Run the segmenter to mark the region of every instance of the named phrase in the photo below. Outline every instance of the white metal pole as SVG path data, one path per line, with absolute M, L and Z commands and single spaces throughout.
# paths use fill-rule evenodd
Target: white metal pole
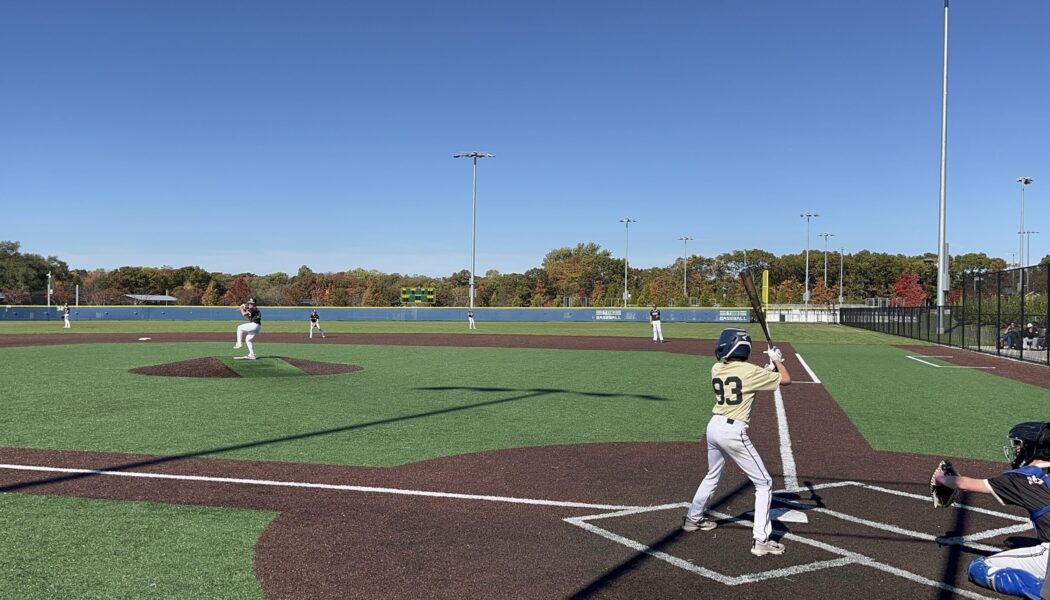
M 52 275 L 50 271 L 47 274 L 47 288 L 46 292 L 47 302 L 47 307 L 50 308 L 50 302 L 52 290 Z
M 683 292 L 686 300 L 688 303 L 687 273 L 687 263 L 688 259 L 687 242 L 695 238 L 684 236 L 677 239 L 682 240 L 684 245 L 683 252 Z
M 944 333 L 943 307 L 945 302 L 945 292 L 947 287 L 948 271 L 946 248 L 946 173 L 948 82 L 949 0 L 945 0 L 944 5 L 943 34 L 942 94 L 941 145 L 940 172 L 939 215 L 938 238 L 938 275 L 937 294 L 938 316 L 938 333 Z
M 471 266 L 469 286 L 469 308 L 473 311 L 475 304 L 475 267 L 476 245 L 476 191 L 477 155 L 473 156 L 472 197 L 472 231 L 471 254 Z
M 839 296 L 839 302 L 840 306 L 844 302 L 843 295 L 843 283 L 844 265 L 843 260 L 844 252 L 844 248 L 840 248 L 840 261 Z

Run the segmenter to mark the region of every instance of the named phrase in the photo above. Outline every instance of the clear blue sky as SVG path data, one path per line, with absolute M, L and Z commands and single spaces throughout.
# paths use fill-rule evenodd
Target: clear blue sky
M 620 217 L 631 216 L 629 260 L 636 267 L 667 266 L 683 253 L 679 236 L 690 235 L 689 254 L 711 255 L 756 246 L 782 255 L 806 248 L 805 210 L 817 212 L 809 244 L 822 250 L 821 231 L 836 233 L 829 246 L 908 254 L 937 251 L 943 0 L 657 1 L 648 3 L 596 0 L 505 2 L 370 1 L 0 1 L 0 239 L 19 240 L 24 252 L 58 256 L 75 268 L 194 265 L 223 272 L 338 271 L 357 267 L 441 277 L 470 266 L 471 163 L 452 154 L 475 149 L 497 155 L 478 162 L 477 271 L 521 272 L 539 264 L 550 249 L 592 241 L 622 257 L 626 240 Z M 952 0 L 950 18 L 948 237 L 952 253 L 983 252 L 1009 260 L 1018 246 L 1021 174 L 1036 178 L 1024 197 L 1033 261 L 1050 252 L 1050 3 L 1045 0 Z

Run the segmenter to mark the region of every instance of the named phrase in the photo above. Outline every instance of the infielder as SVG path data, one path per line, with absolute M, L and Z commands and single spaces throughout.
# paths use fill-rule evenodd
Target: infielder
M 62 309 L 64 322 L 63 328 L 71 328 L 70 319 L 70 309 L 68 304 L 64 304 Z
M 468 318 L 468 329 L 473 330 L 477 329 L 476 328 L 473 310 L 468 310 L 467 316 Z
M 319 315 L 314 308 L 309 316 L 310 324 L 309 336 L 312 340 L 313 334 L 315 328 L 319 331 L 322 338 L 324 338 L 325 334 L 319 323 Z
M 660 343 L 664 342 L 662 331 L 660 312 L 656 305 L 652 305 L 649 315 L 649 320 L 652 326 L 653 338 L 654 343 Z
M 782 355 L 776 347 L 767 350 L 774 372 L 747 362 L 751 350 L 751 338 L 747 332 L 739 329 L 724 329 L 715 347 L 715 356 L 718 361 L 711 369 L 711 379 L 716 401 L 706 431 L 706 442 L 709 466 L 708 473 L 698 488 L 683 522 L 682 530 L 689 532 L 698 530 L 709 531 L 717 526 L 716 522 L 703 517 L 707 504 L 722 479 L 726 458 L 731 458 L 747 475 L 755 487 L 755 500 L 752 553 L 757 556 L 784 554 L 784 545 L 770 539 L 771 527 L 769 512 L 772 495 L 772 479 L 748 436 L 748 431 L 755 394 L 759 391 L 772 391 L 791 382 L 790 374 L 782 363 Z
M 240 313 L 249 321 L 240 325 L 236 328 L 237 340 L 234 348 L 238 349 L 242 347 L 242 342 L 247 345 L 248 353 L 245 357 L 234 357 L 240 359 L 246 359 L 253 360 L 257 358 L 254 352 L 253 340 L 261 328 L 261 314 L 253 299 L 249 299 L 246 303 L 240 305 Z
M 989 556 L 977 558 L 968 566 L 968 577 L 970 581 L 982 587 L 1006 594 L 1037 600 L 1049 596 L 1041 595 L 1047 575 L 1050 546 L 1050 455 L 1050 422 L 1023 422 L 1012 427 L 1008 434 L 1008 445 L 1003 448 L 1011 462 L 1011 469 L 994 478 L 984 479 L 938 474 L 937 482 L 951 488 L 969 492 L 992 494 L 1001 504 L 1019 506 L 1028 512 L 1037 535 L 1038 545 L 1011 549 Z

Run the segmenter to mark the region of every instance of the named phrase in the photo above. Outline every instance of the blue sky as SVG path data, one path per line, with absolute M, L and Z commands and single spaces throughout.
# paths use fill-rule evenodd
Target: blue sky
M 810 248 L 823 249 L 819 232 L 833 232 L 829 247 L 910 254 L 937 251 L 943 2 L 939 0 L 663 1 L 644 3 L 602 0 L 506 2 L 289 1 L 2 1 L 0 9 L 0 239 L 19 240 L 24 252 L 58 256 L 75 268 L 194 265 L 223 272 L 339 271 L 362 266 L 388 272 L 442 276 L 470 266 L 471 163 L 452 154 L 475 149 L 497 155 L 478 162 L 477 271 L 523 272 L 554 248 L 592 241 L 622 257 L 626 240 L 622 216 L 631 216 L 629 260 L 636 267 L 672 265 L 690 235 L 689 254 L 711 255 L 754 246 L 779 254 L 799 252 L 807 246 L 803 211 L 813 211 Z M 1050 1 L 951 1 L 947 236 L 952 253 L 983 252 L 1010 260 L 1018 245 L 1021 175 L 1035 177 L 1024 198 L 1033 261 L 1050 252 L 1050 37 Z

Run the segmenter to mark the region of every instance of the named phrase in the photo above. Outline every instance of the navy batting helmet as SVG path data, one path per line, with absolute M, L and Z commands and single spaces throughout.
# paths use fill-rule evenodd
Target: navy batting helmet
M 1050 458 L 1050 423 L 1042 422 L 1023 422 L 1012 427 L 1008 434 L 1008 445 L 1004 446 L 1004 451 L 1013 468 L 1018 468 L 1027 464 L 1036 458 Z
M 731 359 L 738 359 L 745 360 L 749 357 L 751 349 L 751 337 L 746 331 L 739 329 L 731 328 L 723 330 L 716 344 L 715 351 L 715 358 L 720 361 Z

